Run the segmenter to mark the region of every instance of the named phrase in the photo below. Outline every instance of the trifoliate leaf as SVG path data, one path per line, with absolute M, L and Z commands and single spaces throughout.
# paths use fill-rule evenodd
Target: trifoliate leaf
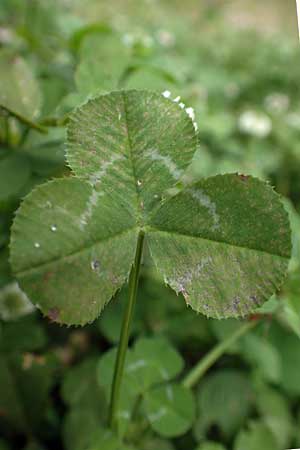
M 145 393 L 151 386 L 165 382 L 170 380 L 180 373 L 183 368 L 183 360 L 181 356 L 171 344 L 163 338 L 141 338 L 136 341 L 132 349 L 129 350 L 126 357 L 124 372 L 124 378 L 132 388 L 134 392 L 141 394 Z M 101 357 L 98 368 L 98 377 L 101 385 L 110 385 L 116 357 L 116 350 L 114 349 L 107 352 Z
M 163 437 L 173 437 L 182 435 L 190 429 L 193 423 L 195 415 L 195 404 L 193 395 L 189 390 L 180 385 L 174 384 L 169 384 L 165 386 L 158 387 L 148 392 L 145 397 L 145 411 L 148 419 L 153 430 Z
M 197 439 L 201 440 L 207 429 L 213 425 L 218 426 L 221 432 L 227 437 L 232 435 L 242 425 L 250 410 L 252 401 L 252 392 L 251 385 L 245 375 L 239 371 L 231 370 L 224 370 L 210 375 L 200 384 L 198 392 L 198 418 L 195 427 L 195 434 Z M 227 405 L 224 409 L 220 405 Z
M 134 348 L 128 358 L 126 368 L 126 373 L 129 373 L 135 377 L 140 390 L 144 392 L 153 385 L 156 384 L 173 379 L 183 369 L 183 360 L 180 354 L 163 338 L 140 338 L 135 344 Z
M 265 183 L 253 178 L 235 174 L 213 177 L 185 187 L 180 191 L 172 189 L 182 178 L 193 157 L 197 144 L 193 121 L 177 103 L 161 95 L 144 91 L 119 91 L 91 100 L 72 114 L 68 128 L 68 163 L 78 178 L 58 180 L 39 187 L 27 197 L 18 212 L 12 229 L 11 262 L 21 286 L 33 302 L 38 304 L 44 313 L 59 323 L 82 324 L 94 320 L 116 291 L 125 283 L 133 263 L 138 233 L 145 233 L 154 262 L 170 286 L 178 293 L 182 293 L 187 301 L 195 310 L 217 318 L 250 314 L 280 287 L 285 274 L 290 254 L 290 233 L 287 215 L 277 194 Z

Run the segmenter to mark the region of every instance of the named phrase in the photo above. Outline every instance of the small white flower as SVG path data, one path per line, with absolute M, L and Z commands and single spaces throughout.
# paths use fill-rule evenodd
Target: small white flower
M 300 130 L 300 114 L 295 112 L 291 113 L 286 116 L 286 123 L 293 128 Z
M 166 90 L 161 94 L 166 98 L 170 98 L 171 94 L 172 93 L 168 90 Z
M 276 92 L 267 96 L 264 100 L 264 105 L 267 111 L 271 113 L 282 113 L 286 112 L 289 108 L 290 104 L 290 99 L 286 94 L 280 93 L 276 93 Z
M 158 40 L 160 44 L 166 47 L 170 47 L 174 45 L 175 43 L 175 36 L 170 32 L 166 30 L 160 30 L 157 35 Z
M 147 35 L 146 35 L 142 37 L 142 41 L 143 45 L 147 48 L 151 48 L 153 46 L 154 42 L 153 38 L 151 36 Z
M 179 103 L 181 98 L 182 97 L 178 96 L 173 100 L 175 103 Z
M 233 83 L 228 83 L 225 87 L 225 95 L 229 98 L 235 98 L 238 96 L 240 92 L 240 88 L 237 83 L 231 82 Z
M 181 102 L 180 101 L 179 106 L 182 110 L 183 109 L 185 108 L 185 104 Z
M 242 113 L 238 121 L 238 126 L 241 132 L 261 138 L 265 138 L 271 133 L 272 129 L 272 121 L 267 115 L 253 111 L 249 110 Z
M 131 47 L 133 44 L 135 39 L 133 35 L 128 33 L 125 33 L 122 37 L 122 41 L 127 47 Z

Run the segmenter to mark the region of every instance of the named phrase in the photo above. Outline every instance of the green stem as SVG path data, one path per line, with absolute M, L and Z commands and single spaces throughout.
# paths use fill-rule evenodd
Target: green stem
M 8 114 L 7 117 L 6 115 L 4 119 L 5 129 L 5 142 L 9 147 L 10 143 L 10 127 Z
M 130 328 L 136 300 L 139 276 L 143 247 L 144 233 L 140 232 L 137 243 L 135 258 L 134 264 L 131 271 L 129 281 L 129 296 L 126 310 L 124 314 L 118 350 L 113 379 L 110 404 L 109 417 L 109 425 L 113 430 L 117 431 L 117 418 L 120 393 L 125 361 L 129 338 Z
M 201 378 L 206 372 L 226 351 L 232 344 L 249 331 L 256 326 L 259 320 L 252 320 L 242 324 L 236 331 L 227 338 L 214 347 L 207 355 L 205 355 L 187 375 L 183 380 L 183 385 L 188 388 L 191 388 L 197 384 Z

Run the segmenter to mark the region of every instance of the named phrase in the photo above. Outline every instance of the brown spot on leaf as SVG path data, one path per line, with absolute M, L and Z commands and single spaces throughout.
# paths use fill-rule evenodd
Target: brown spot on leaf
M 239 174 L 237 174 L 238 178 L 242 181 L 245 182 L 249 180 L 247 179 L 251 178 L 247 175 Z
M 54 273 L 50 271 L 48 272 L 46 272 L 44 276 L 44 281 L 47 282 L 48 282 L 51 277 L 52 277 Z
M 25 353 L 23 356 L 22 368 L 25 370 L 29 370 L 32 366 L 34 359 L 34 355 L 30 353 Z
M 48 316 L 50 320 L 55 322 L 56 321 L 57 321 L 59 316 L 59 312 L 60 312 L 58 308 L 54 307 L 55 308 L 50 308 L 48 311 Z

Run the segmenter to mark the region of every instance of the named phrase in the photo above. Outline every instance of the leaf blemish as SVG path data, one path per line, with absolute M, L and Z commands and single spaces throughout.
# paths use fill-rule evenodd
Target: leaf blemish
M 146 156 L 150 158 L 153 161 L 157 161 L 162 163 L 169 172 L 172 177 L 176 180 L 180 179 L 183 173 L 183 171 L 179 169 L 170 156 L 160 154 L 158 150 L 154 149 L 150 149 L 146 152 Z
M 94 188 L 91 194 L 88 199 L 85 210 L 80 217 L 79 224 L 80 229 L 83 230 L 87 225 L 90 218 L 92 217 L 93 211 L 97 205 L 98 201 L 99 198 L 104 195 L 101 191 L 96 191 Z
M 157 421 L 159 420 L 167 414 L 167 412 L 166 408 L 160 408 L 157 412 L 149 415 L 149 419 L 152 423 Z
M 102 163 L 101 168 L 99 171 L 93 173 L 89 179 L 89 183 L 93 186 L 94 186 L 100 182 L 106 174 L 108 169 L 117 161 L 123 160 L 124 158 L 122 155 L 118 154 L 114 154 L 111 158 L 106 161 Z
M 247 175 L 239 174 L 237 174 L 238 178 L 242 181 L 245 182 L 249 180 L 247 179 L 251 178 Z
M 207 194 L 205 194 L 202 190 L 198 189 L 188 189 L 189 194 L 196 200 L 197 200 L 199 204 L 207 209 L 211 215 L 214 223 L 212 227 L 213 231 L 214 231 L 220 228 L 219 220 L 220 220 L 218 213 L 217 215 L 216 205 Z
M 56 307 L 52 308 L 51 307 L 48 311 L 48 316 L 51 321 L 57 321 L 57 320 L 59 316 L 59 312 L 60 312 L 58 308 Z
M 91 262 L 91 266 L 92 270 L 96 270 L 100 268 L 100 262 L 97 260 L 92 260 Z
M 129 372 L 133 372 L 143 367 L 147 366 L 147 362 L 145 360 L 141 359 L 133 363 L 128 366 L 126 371 Z

